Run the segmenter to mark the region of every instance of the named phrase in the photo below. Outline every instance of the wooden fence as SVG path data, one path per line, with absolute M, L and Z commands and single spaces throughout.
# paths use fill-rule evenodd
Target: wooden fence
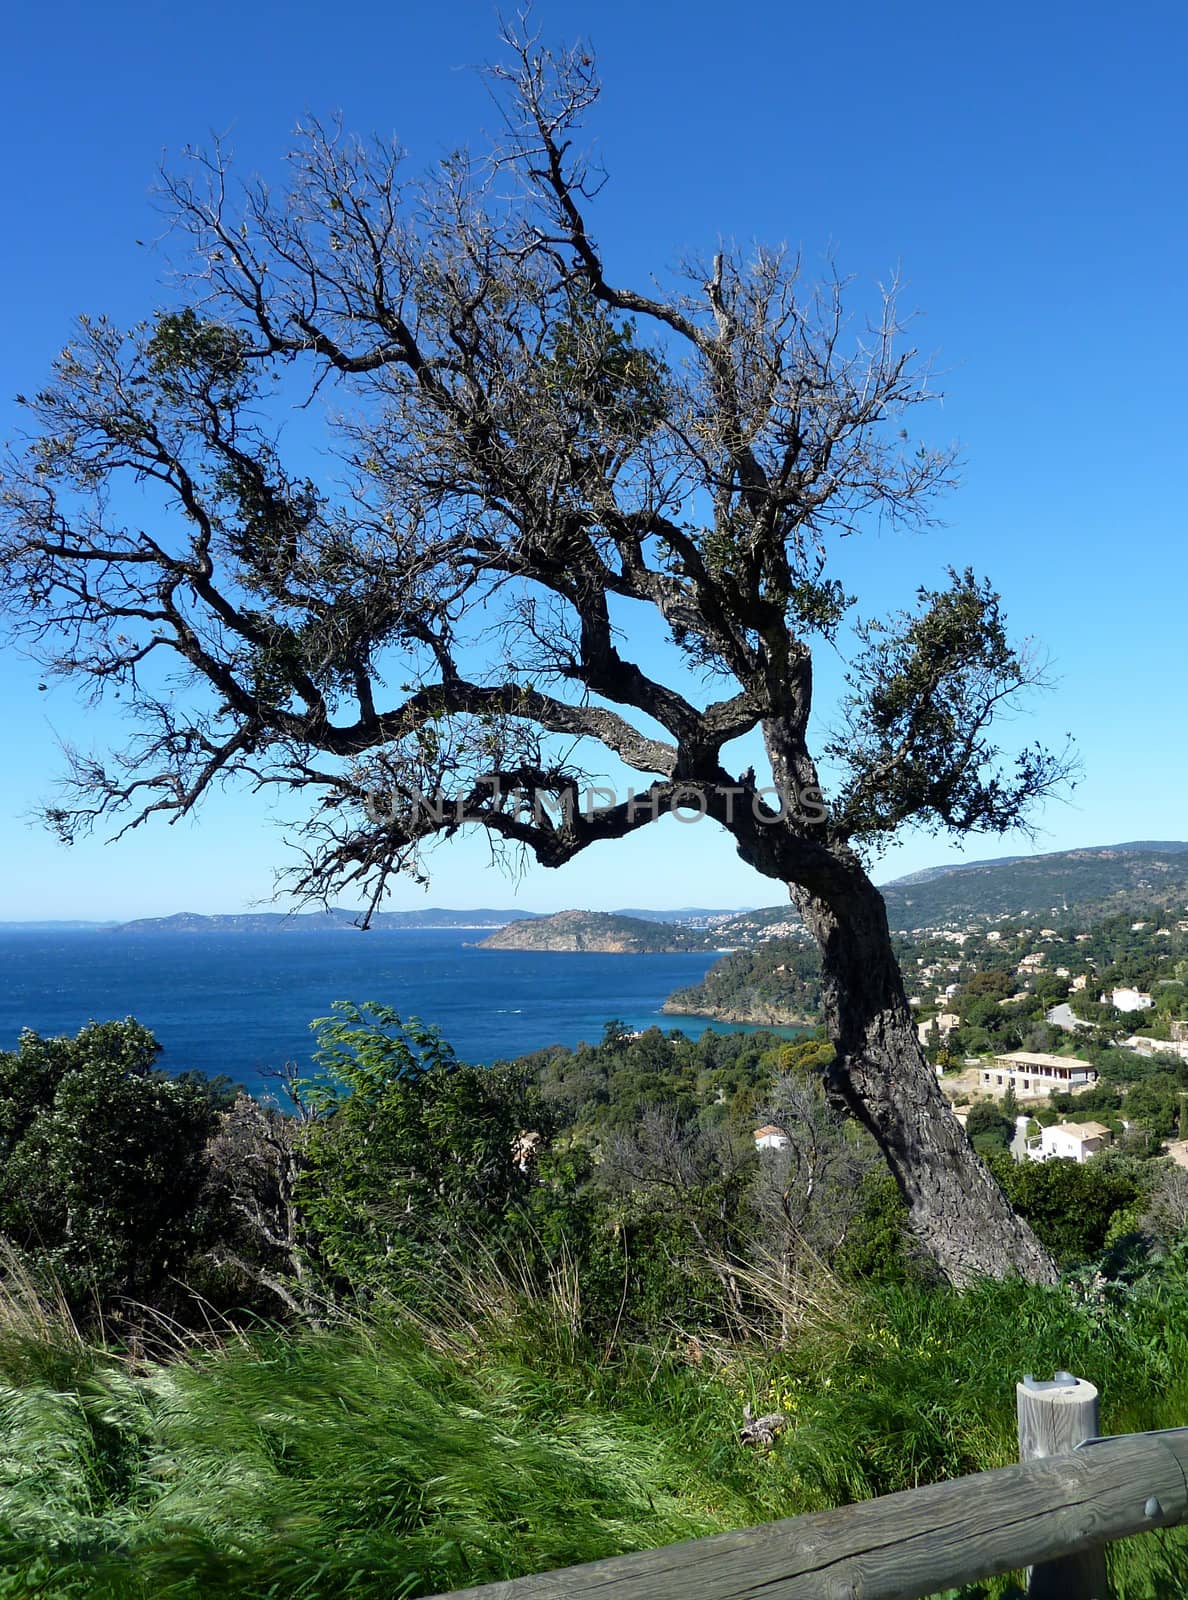
M 1188 1523 L 1188 1428 L 1098 1439 L 1097 1390 L 1065 1372 L 1047 1383 L 1026 1379 L 1017 1388 L 1020 1464 L 894 1494 L 864 1503 L 520 1579 L 459 1591 L 435 1600 L 540 1600 L 729 1600 L 912 1600 L 1020 1568 L 1031 1568 L 1028 1593 L 1048 1600 L 1109 1600 L 1103 1547 L 1113 1540 Z

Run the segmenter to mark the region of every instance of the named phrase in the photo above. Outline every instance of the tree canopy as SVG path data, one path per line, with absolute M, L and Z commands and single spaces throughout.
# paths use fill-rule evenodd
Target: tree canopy
M 889 290 L 873 326 L 853 328 L 841 277 L 810 285 L 785 249 L 723 250 L 646 294 L 616 282 L 587 219 L 601 181 L 577 142 L 599 88 L 587 50 L 552 55 L 519 38 L 512 70 L 495 70 L 503 134 L 486 153 L 458 153 L 419 176 L 400 147 L 307 122 L 290 156 L 290 187 L 234 186 L 219 149 L 166 178 L 166 203 L 189 251 L 180 302 L 129 330 L 84 316 L 46 386 L 25 399 L 34 432 L 5 468 L 3 572 L 18 632 L 90 694 L 120 694 L 135 731 L 122 752 L 73 755 L 73 786 L 47 813 L 65 839 L 100 820 L 185 815 L 214 784 L 235 776 L 297 796 L 305 851 L 297 885 L 317 895 L 356 881 L 377 899 L 393 870 L 419 871 L 424 839 L 475 817 L 496 840 L 556 866 L 589 844 L 643 827 L 696 790 L 761 871 L 773 865 L 765 837 L 779 816 L 752 775 L 725 770 L 723 747 L 760 726 L 788 812 L 776 876 L 809 859 L 827 812 L 807 745 L 813 641 L 834 641 L 856 603 L 828 567 L 839 540 L 877 522 L 918 527 L 953 476 L 953 451 L 928 444 L 915 415 L 934 396 Z M 1007 827 L 1062 774 L 1063 761 L 1034 749 L 1003 765 L 987 732 L 994 712 L 1037 675 L 1034 660 L 1010 646 L 994 590 L 966 571 L 903 616 L 858 622 L 859 649 L 831 756 L 842 777 L 827 802 L 830 840 L 884 839 L 909 821 L 942 828 Z M 281 426 L 294 401 L 325 407 L 329 467 L 317 481 L 283 457 Z M 667 679 L 645 670 L 622 647 L 632 603 L 657 613 L 675 653 Z M 591 810 L 582 796 L 607 767 L 642 774 L 641 795 Z M 689 667 L 708 685 L 708 697 L 689 694 Z

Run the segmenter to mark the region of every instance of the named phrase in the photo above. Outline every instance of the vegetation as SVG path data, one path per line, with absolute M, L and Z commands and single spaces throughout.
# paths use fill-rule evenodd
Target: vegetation
M 1059 1287 L 985 1283 L 960 1294 L 944 1287 L 911 1242 L 905 1211 L 872 1139 L 830 1107 L 821 1088 L 834 1048 L 821 1034 L 790 1042 L 765 1034 L 631 1033 L 611 1022 L 601 1043 L 477 1069 L 459 1062 L 436 1033 L 381 1006 L 342 1005 L 319 1024 L 319 1073 L 292 1088 L 289 1112 L 155 1073 L 153 1039 L 133 1022 L 93 1026 L 71 1041 L 23 1036 L 20 1051 L 0 1058 L 8 1213 L 0 1274 L 0 1594 L 43 1600 L 420 1595 L 731 1528 L 1005 1463 L 1014 1454 L 1012 1374 L 1070 1365 L 1101 1384 L 1111 1431 L 1175 1424 L 1188 1398 L 1188 1176 L 1162 1162 L 1123 1156 L 1019 1165 L 989 1149 L 999 1182 L 1066 1271 Z M 1155 1600 L 1188 1577 L 1188 1546 L 1178 1533 L 1116 1553 L 1119 1595 Z M 60 1226 L 62 1192 L 85 1199 L 97 1249 L 80 1255 Z M 784 1416 L 770 1450 L 742 1443 L 743 1406 Z M 102 1166 L 70 1131 L 67 1107 L 95 1117 Z M 152 1249 L 123 1185 L 134 1160 L 144 1214 L 156 1220 Z M 37 1125 L 49 1180 L 35 1187 L 25 1149 Z M 785 1133 L 782 1148 L 758 1149 L 752 1133 L 769 1124 Z
M 461 1064 L 436 1033 L 414 1022 L 407 1024 L 387 1008 L 342 1006 L 319 1028 L 321 1077 L 303 1090 L 305 1107 L 313 1114 L 304 1143 L 296 1196 L 308 1232 L 315 1238 L 324 1276 L 344 1285 L 406 1301 L 411 1287 L 449 1269 L 465 1237 L 477 1235 L 492 1244 L 509 1212 L 526 1193 L 526 1174 L 511 1156 L 520 1131 L 538 1120 L 526 1073 L 513 1068 L 489 1069 Z
M 218 1233 L 218 1217 L 206 1191 L 206 1146 L 227 1103 L 229 1085 L 193 1074 L 179 1081 L 153 1068 L 160 1047 L 145 1028 L 130 1020 L 88 1026 L 74 1039 L 43 1039 L 26 1031 L 16 1051 L 0 1053 L 0 1231 L 14 1248 L 49 1268 L 67 1302 L 78 1310 L 93 1301 L 111 1307 L 124 1300 L 148 1301 L 162 1309 L 172 1304 L 171 1281 L 183 1276 Z
M 1117 1290 L 986 1285 L 963 1295 L 911 1284 L 844 1290 L 821 1279 L 813 1305 L 799 1304 L 797 1337 L 773 1350 L 670 1338 L 667 1351 L 617 1343 L 610 1351 L 585 1336 L 574 1282 L 557 1280 L 548 1293 L 462 1271 L 432 1319 L 387 1313 L 319 1332 L 262 1333 L 131 1365 L 79 1340 L 69 1327 L 7 1294 L 0 1320 L 0 1414 L 6 1441 L 0 1472 L 0 1593 L 33 1600 L 265 1600 L 304 1595 L 376 1600 L 423 1595 L 746 1525 L 1009 1462 L 1015 1453 L 1012 1374 L 1069 1366 L 1101 1385 L 1107 1431 L 1178 1425 L 1188 1406 L 1188 1289 L 1181 1264 L 1170 1263 L 1158 1279 Z M 1118 1600 L 1163 1600 L 1188 1578 L 1188 1546 L 1180 1532 L 1133 1541 L 1110 1557 Z M 770 1451 L 746 1449 L 738 1438 L 745 1403 L 789 1419 Z M 1019 1594 L 1006 1579 L 968 1594 Z
M 675 991 L 665 1002 L 665 1010 L 675 1013 L 706 1014 L 727 1019 L 776 1025 L 818 1023 L 821 1012 L 821 963 L 817 950 L 785 940 L 771 940 L 752 949 L 733 951 L 715 964 L 700 983 Z
M 480 947 L 492 949 L 525 949 L 551 951 L 585 951 L 609 953 L 675 953 L 708 951 L 715 949 L 715 940 L 711 935 L 673 924 L 651 921 L 619 914 L 570 910 L 546 917 L 518 920 L 483 939 Z
M 892 928 L 903 930 L 964 925 L 974 920 L 1010 919 L 1084 923 L 1153 907 L 1181 909 L 1188 901 L 1188 846 L 1183 841 L 1097 847 L 1032 856 L 1001 862 L 971 863 L 883 886 Z

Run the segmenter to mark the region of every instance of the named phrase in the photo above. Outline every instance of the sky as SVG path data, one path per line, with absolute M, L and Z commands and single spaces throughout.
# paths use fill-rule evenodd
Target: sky
M 725 239 L 789 243 L 813 272 L 831 259 L 865 286 L 901 273 L 919 346 L 934 356 L 946 399 L 930 426 L 960 447 L 962 483 L 940 506 L 945 525 L 922 535 L 869 535 L 846 545 L 841 573 L 869 615 L 900 607 L 952 565 L 988 574 L 1002 593 L 1015 635 L 1042 642 L 1055 684 L 1007 734 L 1023 741 L 1076 739 L 1083 773 L 1074 793 L 1040 813 L 1036 840 L 903 838 L 876 866 L 881 881 L 943 860 L 1188 835 L 1186 443 L 1188 347 L 1188 122 L 1183 111 L 1188 12 L 1180 3 L 879 4 L 858 0 L 843 9 L 761 0 L 724 12 L 719 4 L 540 1 L 533 12 L 545 42 L 591 41 L 605 88 L 589 132 L 609 177 L 594 224 L 615 277 L 637 282 Z M 170 302 L 152 192 L 158 165 L 219 134 L 232 146 L 240 172 L 276 172 L 302 114 L 340 112 L 347 129 L 398 135 L 419 166 L 481 136 L 494 119 L 477 66 L 499 57 L 496 8 L 484 3 L 370 3 L 76 4 L 10 11 L 0 69 L 3 343 L 0 347 L 0 435 L 16 432 L 15 392 L 38 386 L 80 311 L 131 322 Z M 218 796 L 195 821 L 62 848 L 28 820 L 52 789 L 62 740 L 102 749 L 115 715 L 81 707 L 11 650 L 0 661 L 7 757 L 0 772 L 0 920 L 233 911 L 264 902 L 287 855 L 276 821 L 256 796 Z M 559 872 L 491 870 L 484 841 L 465 837 L 435 852 L 430 890 L 398 885 L 389 907 L 511 905 L 532 908 L 774 904 L 782 892 L 743 865 L 714 825 L 667 822 L 589 852 Z M 835 687 L 841 665 L 826 660 L 821 682 Z

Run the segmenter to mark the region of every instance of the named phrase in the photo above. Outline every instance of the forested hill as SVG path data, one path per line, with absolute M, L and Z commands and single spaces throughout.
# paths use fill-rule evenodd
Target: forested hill
M 1083 925 L 1124 911 L 1188 905 L 1188 842 L 1133 842 L 1025 857 L 1012 856 L 923 870 L 881 886 L 892 930 L 903 932 L 964 926 L 1010 918 L 1039 918 L 1061 925 Z M 723 945 L 749 946 L 770 939 L 795 938 L 802 933 L 796 913 L 788 904 L 757 909 L 719 923 L 714 933 Z
M 482 940 L 479 948 L 492 949 L 623 954 L 675 953 L 710 951 L 720 947 L 720 938 L 696 930 L 608 913 L 569 910 L 547 917 L 515 922 Z
M 1188 904 L 1188 842 L 1162 842 L 1086 848 L 1037 856 L 964 864 L 922 879 L 920 875 L 882 886 L 892 928 L 902 930 L 962 924 L 979 919 L 1039 917 L 1055 923 L 1084 923 L 1127 910 Z
M 818 1022 L 821 997 L 820 958 L 817 950 L 778 939 L 754 948 L 737 950 L 723 956 L 698 984 L 674 992 L 664 1003 L 664 1012 L 680 1015 L 706 1015 L 725 1021 L 766 1025 L 814 1025 Z

